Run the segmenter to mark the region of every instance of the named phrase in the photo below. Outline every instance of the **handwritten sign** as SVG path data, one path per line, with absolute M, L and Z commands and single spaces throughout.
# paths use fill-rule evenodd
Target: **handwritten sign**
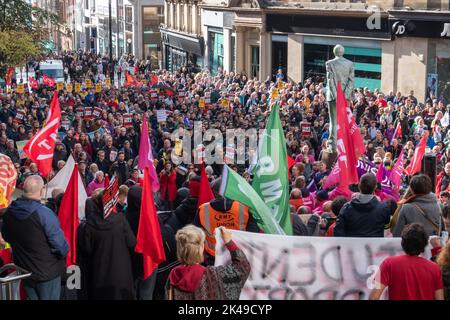
M 301 237 L 270 235 L 237 231 L 232 231 L 232 238 L 239 248 L 243 250 L 251 266 L 251 271 L 242 291 L 239 299 L 258 300 L 348 300 L 367 299 L 370 291 L 374 286 L 375 275 L 384 259 L 388 257 L 403 254 L 400 238 L 337 238 L 315 237 Z M 223 245 L 221 237 L 216 232 L 216 266 L 228 264 L 230 260 L 229 252 Z M 427 256 L 430 252 L 426 248 Z
M 157 121 L 160 122 L 165 122 L 167 119 L 167 114 L 166 110 L 162 109 L 163 110 L 157 110 Z
M 26 159 L 27 157 L 27 156 L 23 150 L 24 147 L 28 141 L 29 140 L 23 140 L 21 141 L 17 141 L 16 143 L 20 159 Z

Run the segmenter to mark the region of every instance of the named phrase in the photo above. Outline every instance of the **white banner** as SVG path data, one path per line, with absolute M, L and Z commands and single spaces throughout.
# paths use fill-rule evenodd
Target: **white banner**
M 244 251 L 251 266 L 251 272 L 240 296 L 241 300 L 344 300 L 367 300 L 370 292 L 373 287 L 373 279 L 382 261 L 389 256 L 403 254 L 400 238 L 347 238 L 313 237 L 284 236 L 232 231 L 234 240 L 240 249 Z M 216 234 L 216 266 L 230 263 L 230 257 L 228 250 L 224 249 L 220 235 Z
M 48 183 L 45 188 L 45 199 L 51 198 L 53 190 L 57 188 L 61 189 L 65 192 L 67 188 L 69 182 L 75 165 L 75 161 L 72 155 L 70 155 L 67 160 L 64 166 Z M 79 188 L 78 192 L 79 202 L 78 200 L 79 208 L 79 216 L 80 220 L 85 218 L 85 202 L 87 198 L 87 194 L 83 183 L 80 174 L 78 174 L 78 182 Z

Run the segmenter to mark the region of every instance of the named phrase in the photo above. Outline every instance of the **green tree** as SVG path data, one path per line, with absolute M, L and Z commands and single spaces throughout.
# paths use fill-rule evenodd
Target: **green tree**
M 0 77 L 4 78 L 6 71 L 9 66 L 14 67 L 23 66 L 29 56 L 37 55 L 44 50 L 45 39 L 47 39 L 49 34 L 48 25 L 53 25 L 59 22 L 58 16 L 41 8 L 33 7 L 22 0 L 0 0 Z

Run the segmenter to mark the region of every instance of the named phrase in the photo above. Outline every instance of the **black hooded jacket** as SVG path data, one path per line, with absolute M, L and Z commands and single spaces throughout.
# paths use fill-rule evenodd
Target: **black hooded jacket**
M 88 291 L 89 299 L 103 299 L 116 300 L 120 299 L 125 300 L 134 299 L 134 284 L 132 274 L 132 265 L 129 253 L 133 251 L 136 244 L 136 239 L 125 217 L 122 213 L 113 213 L 106 219 L 103 218 L 103 210 L 95 205 L 92 208 L 88 207 L 88 210 L 93 209 L 94 213 L 87 215 L 82 246 L 87 263 L 89 282 Z

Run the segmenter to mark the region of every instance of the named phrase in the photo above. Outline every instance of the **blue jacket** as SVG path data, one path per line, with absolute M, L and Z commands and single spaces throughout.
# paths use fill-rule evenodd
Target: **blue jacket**
M 69 249 L 57 217 L 50 209 L 43 205 L 38 201 L 23 197 L 13 201 L 8 208 L 3 218 L 3 222 L 2 232 L 4 239 L 11 244 L 14 257 L 14 262 L 19 266 L 32 272 L 32 279 L 36 281 L 46 281 L 54 279 L 64 273 L 65 267 L 65 258 Z

